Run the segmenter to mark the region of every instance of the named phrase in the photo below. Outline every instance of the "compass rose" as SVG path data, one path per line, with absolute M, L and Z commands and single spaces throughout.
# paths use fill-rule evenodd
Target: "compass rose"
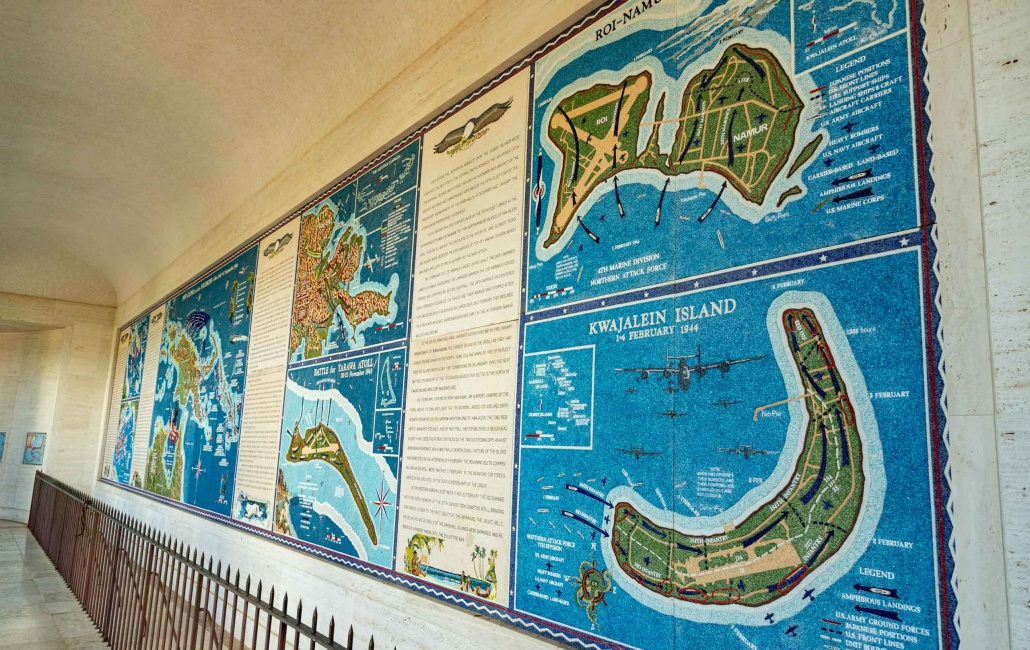
M 383 519 L 387 514 L 386 509 L 394 505 L 386 499 L 390 494 L 390 490 L 385 487 L 385 479 L 383 479 L 381 488 L 377 492 L 377 498 L 371 503 L 377 507 L 376 515 L 379 519 L 379 536 L 382 537 L 382 529 Z

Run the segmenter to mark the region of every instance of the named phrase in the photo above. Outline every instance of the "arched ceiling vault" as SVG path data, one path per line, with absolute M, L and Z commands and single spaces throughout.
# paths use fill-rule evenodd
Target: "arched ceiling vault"
M 349 2 L 259 3 L 228 2 L 172 3 L 155 1 L 70 3 L 11 0 L 0 10 L 0 291 L 109 305 L 125 299 L 256 191 L 471 13 L 483 0 L 394 0 L 388 3 Z

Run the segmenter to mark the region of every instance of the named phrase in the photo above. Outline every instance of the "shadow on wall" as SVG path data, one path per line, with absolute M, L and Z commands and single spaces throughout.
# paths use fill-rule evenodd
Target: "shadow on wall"
M 0 518 L 27 522 L 34 474 L 37 469 L 46 469 L 51 442 L 49 436 L 54 420 L 66 333 L 64 328 L 0 321 L 0 430 L 4 442 L 0 462 Z

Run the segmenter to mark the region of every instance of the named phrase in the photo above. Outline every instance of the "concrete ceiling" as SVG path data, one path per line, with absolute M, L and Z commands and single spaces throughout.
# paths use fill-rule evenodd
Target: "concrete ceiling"
M 0 291 L 109 305 L 125 299 L 318 140 L 467 16 L 483 0 L 392 0 L 388 2 L 171 2 L 154 0 L 85 2 L 6 0 L 0 13 Z

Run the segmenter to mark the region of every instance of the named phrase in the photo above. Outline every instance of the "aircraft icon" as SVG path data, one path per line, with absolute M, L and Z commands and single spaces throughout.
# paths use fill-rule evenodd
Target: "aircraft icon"
M 873 154 L 877 153 L 877 152 L 881 147 L 881 145 L 877 144 L 871 144 L 867 149 Z
M 668 417 L 673 420 L 688 415 L 688 412 L 678 412 L 674 410 L 670 410 L 666 411 L 660 411 L 655 413 L 658 415 Z
M 857 127 L 857 123 L 853 122 L 848 122 L 842 126 L 842 130 L 850 134 L 853 130 L 856 125 Z
M 721 406 L 724 408 L 728 409 L 729 406 L 742 403 L 740 400 L 729 400 L 722 398 L 712 403 L 712 405 Z
M 811 589 L 806 589 L 804 592 L 803 596 L 803 600 L 807 599 L 814 602 L 815 599 L 813 595 L 814 589 L 815 588 Z
M 774 613 L 769 612 L 765 616 L 765 620 L 768 621 L 771 625 L 774 621 Z
M 785 635 L 788 635 L 792 637 L 797 637 L 798 625 L 790 625 L 785 632 Z
M 679 356 L 666 355 L 665 366 L 655 366 L 628 368 L 616 368 L 616 372 L 625 372 L 638 373 L 641 380 L 647 380 L 652 373 L 658 373 L 665 379 L 670 379 L 675 375 L 679 389 L 685 391 L 689 389 L 691 382 L 691 375 L 696 375 L 700 378 L 705 376 L 708 371 L 717 369 L 726 374 L 733 365 L 764 359 L 768 355 L 762 355 L 733 359 L 725 359 L 719 362 L 707 363 L 702 362 L 701 346 L 699 344 L 697 353 L 693 355 Z M 696 360 L 694 364 L 689 363 L 690 358 Z
M 616 448 L 615 451 L 624 454 L 629 455 L 634 457 L 634 460 L 639 460 L 643 457 L 652 457 L 660 455 L 663 452 L 657 451 L 652 451 L 646 450 L 640 446 L 635 445 L 631 445 L 628 449 Z
M 627 388 L 625 392 L 629 394 L 633 394 L 639 392 L 637 388 L 629 387 L 631 388 Z
M 753 448 L 749 445 L 739 445 L 734 448 L 718 448 L 719 452 L 742 455 L 745 460 L 748 460 L 751 456 L 766 455 L 772 454 L 776 452 Z
M 195 478 L 199 481 L 200 476 L 205 470 L 202 466 L 202 459 L 198 459 L 197 464 L 192 468 L 195 474 Z
M 374 271 L 373 266 L 379 259 L 379 256 L 375 256 L 371 258 L 366 257 L 366 259 L 363 265 L 367 268 L 370 273 Z

